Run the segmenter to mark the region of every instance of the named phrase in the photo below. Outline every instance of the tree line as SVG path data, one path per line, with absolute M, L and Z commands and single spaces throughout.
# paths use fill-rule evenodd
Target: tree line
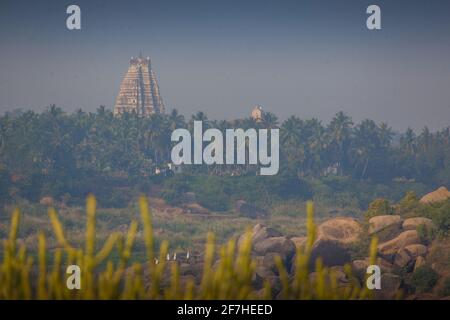
M 210 120 L 204 112 L 198 112 L 187 120 L 175 110 L 167 114 L 155 114 L 145 119 L 134 114 L 125 114 L 120 117 L 114 117 L 111 111 L 102 106 L 94 112 L 77 111 L 69 114 L 54 105 L 41 112 L 28 111 L 17 113 L 6 113 L 0 117 L 0 199 L 6 202 L 9 198 L 20 197 L 35 200 L 44 195 L 85 197 L 86 192 L 108 190 L 133 185 L 147 186 L 148 182 L 159 183 L 164 177 L 155 174 L 169 163 L 172 144 L 170 140 L 171 132 L 178 127 L 192 130 L 193 120 L 202 120 L 205 127 L 214 127 L 223 130 L 227 128 L 280 128 L 280 175 L 284 177 L 304 179 L 333 175 L 350 177 L 355 180 L 378 183 L 388 183 L 394 180 L 416 181 L 431 186 L 450 185 L 450 126 L 434 133 L 426 127 L 418 134 L 409 128 L 404 133 L 397 133 L 385 123 L 378 123 L 368 119 L 356 124 L 346 113 L 338 112 L 327 125 L 317 119 L 301 119 L 293 115 L 281 123 L 273 113 L 266 112 L 262 121 L 255 122 L 251 117 L 229 121 Z M 184 168 L 186 174 L 225 175 L 256 175 L 258 169 L 251 166 L 204 166 Z

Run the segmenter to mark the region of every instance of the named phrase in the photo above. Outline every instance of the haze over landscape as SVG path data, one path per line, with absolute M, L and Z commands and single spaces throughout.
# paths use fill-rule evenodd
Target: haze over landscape
M 386 121 L 397 130 L 404 130 L 409 126 L 419 129 L 426 125 L 433 130 L 448 126 L 450 115 L 450 92 L 447 88 L 450 78 L 450 23 L 447 17 L 449 6 L 446 1 L 377 1 L 382 10 L 382 31 L 368 31 L 365 24 L 368 1 L 320 1 L 320 5 L 313 1 L 228 1 L 224 2 L 212 1 L 81 1 L 76 2 L 82 9 L 82 31 L 68 31 L 65 26 L 67 1 L 42 1 L 33 3 L 21 1 L 3 1 L 0 5 L 0 36 L 2 47 L 0 54 L 0 112 L 18 108 L 40 110 L 53 103 L 67 111 L 81 109 L 94 111 L 100 104 L 112 109 L 123 76 L 127 69 L 129 58 L 142 53 L 151 57 L 165 103 L 169 109 L 176 108 L 184 115 L 190 115 L 199 110 L 205 111 L 212 119 L 228 119 L 247 116 L 253 105 L 260 104 L 283 119 L 292 114 L 302 117 L 315 117 L 328 122 L 337 111 L 342 110 L 352 116 L 356 122 L 369 117 L 376 121 Z
M 272 299 L 358 300 L 365 299 L 450 300 L 450 64 L 449 1 L 300 0 L 296 1 L 254 0 L 74 1 L 0 1 L 0 300 L 35 299 L 138 299 L 237 300 Z M 370 30 L 366 10 L 375 3 L 381 8 L 381 30 Z M 66 11 L 81 9 L 81 30 L 71 30 Z M 178 315 L 193 315 L 186 306 Z M 164 304 L 165 314 L 171 315 L 170 307 Z

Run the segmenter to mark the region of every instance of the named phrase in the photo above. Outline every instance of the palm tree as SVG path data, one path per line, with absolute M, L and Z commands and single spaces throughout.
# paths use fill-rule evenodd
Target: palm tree
M 294 145 L 296 146 L 300 145 L 301 141 L 302 130 L 303 124 L 304 124 L 302 120 L 294 116 L 290 116 L 282 125 L 280 135 L 281 144 L 286 146 L 290 145 Z
M 381 143 L 382 146 L 386 148 L 390 147 L 394 133 L 392 129 L 384 122 L 382 122 L 379 126 L 379 139 Z
M 341 111 L 337 113 L 328 126 L 327 130 L 330 137 L 330 145 L 332 154 L 334 154 L 333 158 L 337 163 L 339 172 L 342 173 L 343 168 L 347 166 L 348 149 L 349 147 L 353 124 L 352 119 Z
M 173 109 L 170 114 L 169 116 L 170 126 L 171 129 L 174 130 L 177 128 L 184 128 L 185 126 L 185 121 L 184 116 L 183 116 L 179 114 L 177 109 Z
M 304 121 L 294 116 L 291 116 L 283 123 L 280 132 L 280 136 L 283 156 L 286 157 L 287 164 L 287 168 L 291 171 L 295 171 L 295 173 L 302 171 L 306 156 L 305 144 L 302 143 L 304 127 Z
M 407 155 L 414 155 L 416 152 L 416 140 L 415 142 L 416 137 L 414 131 L 409 127 L 408 126 L 407 130 L 404 135 L 403 134 L 400 140 L 400 142 L 401 150 Z
M 263 116 L 263 120 L 262 124 L 267 128 L 277 128 L 278 124 L 278 119 L 276 115 L 270 112 L 265 112 Z
M 364 180 L 367 176 L 367 173 L 369 166 L 370 159 L 375 158 L 381 147 L 379 136 L 379 128 L 373 120 L 366 119 L 357 126 L 355 130 L 355 137 L 353 149 L 355 168 L 362 167 L 361 172 L 360 178 Z
M 308 160 L 308 166 L 312 172 L 318 174 L 321 170 L 321 169 L 327 165 L 327 159 L 326 152 L 329 144 L 325 129 L 322 125 L 321 122 L 314 118 L 307 121 L 307 125 L 309 133 L 308 144 L 309 153 Z
M 202 125 L 203 129 L 204 130 L 210 127 L 210 123 L 207 116 L 204 112 L 200 111 L 199 110 L 196 114 L 192 115 L 191 119 L 188 126 L 190 131 L 194 130 L 193 129 L 193 122 L 196 121 L 202 121 Z

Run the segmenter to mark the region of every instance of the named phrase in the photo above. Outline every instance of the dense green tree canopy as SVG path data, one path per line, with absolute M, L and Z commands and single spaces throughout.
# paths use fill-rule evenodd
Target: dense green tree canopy
M 35 200 L 44 195 L 82 197 L 88 192 L 100 192 L 111 186 L 120 187 L 124 184 L 144 184 L 151 180 L 156 183 L 165 177 L 155 178 L 156 168 L 164 168 L 170 161 L 171 142 L 170 137 L 172 130 L 181 127 L 191 129 L 194 120 L 206 121 L 205 127 L 214 127 L 224 130 L 228 128 L 280 128 L 280 177 L 309 178 L 314 179 L 329 176 L 344 176 L 361 181 L 381 183 L 390 183 L 393 179 L 414 180 L 431 186 L 450 185 L 450 128 L 431 133 L 427 127 L 418 135 L 411 128 L 402 134 L 396 133 L 385 123 L 378 124 L 371 120 L 365 120 L 355 125 L 347 114 L 339 112 L 328 125 L 316 119 L 302 119 L 292 116 L 280 124 L 275 114 L 267 113 L 263 122 L 256 122 L 250 118 L 227 121 L 210 120 L 205 113 L 199 112 L 187 121 L 175 110 L 168 114 L 155 114 L 148 118 L 141 118 L 134 114 L 125 114 L 120 117 L 114 117 L 111 111 L 101 106 L 96 112 L 85 112 L 81 110 L 70 114 L 52 105 L 46 111 L 39 113 L 29 111 L 18 113 L 7 113 L 0 117 L 0 199 L 17 196 Z M 185 168 L 186 173 L 226 176 L 254 176 L 259 171 L 253 166 L 238 166 L 234 165 L 206 166 Z M 286 186 L 293 182 L 285 181 Z

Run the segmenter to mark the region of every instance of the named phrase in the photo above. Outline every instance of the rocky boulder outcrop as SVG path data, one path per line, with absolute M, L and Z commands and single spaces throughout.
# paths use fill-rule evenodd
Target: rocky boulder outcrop
M 296 248 L 300 249 L 304 248 L 305 244 L 306 244 L 307 238 L 305 237 L 293 237 L 289 239 L 295 244 Z
M 421 244 L 413 244 L 399 250 L 394 258 L 394 265 L 399 268 L 402 268 L 407 271 L 413 271 L 416 260 L 419 256 L 424 256 L 427 252 L 427 247 Z
M 251 254 L 256 263 L 256 271 L 253 280 L 253 284 L 256 290 L 263 288 L 264 280 L 268 280 L 273 286 L 273 293 L 274 295 L 278 294 L 281 289 L 280 281 L 277 267 L 275 261 L 276 257 L 279 256 L 287 270 L 290 270 L 293 257 L 295 255 L 296 249 L 294 242 L 273 228 L 267 227 L 261 224 L 254 225 L 251 235 L 252 239 L 252 247 Z M 242 245 L 245 235 L 245 233 L 238 238 L 238 246 Z
M 350 279 L 345 271 L 343 266 L 335 266 L 330 268 L 330 275 L 331 275 L 335 278 L 337 288 L 343 288 L 347 287 L 351 285 L 351 279 Z M 319 276 L 317 272 L 311 272 L 308 277 L 309 277 L 309 281 L 314 284 L 317 283 L 318 277 Z M 330 279 L 328 276 L 325 280 L 327 282 L 327 286 L 331 286 Z
M 396 253 L 401 249 L 409 245 L 420 244 L 420 240 L 418 234 L 416 230 L 408 230 L 401 233 L 396 237 L 386 242 L 382 243 L 378 245 L 378 251 L 381 256 L 388 259 L 393 259 Z
M 415 271 L 419 268 L 425 265 L 426 264 L 426 260 L 423 256 L 419 256 L 416 260 L 415 262 L 413 271 Z
M 420 203 L 424 204 L 428 204 L 433 203 L 444 201 L 450 198 L 450 192 L 447 188 L 442 186 L 436 190 L 427 194 L 420 199 Z
M 385 241 L 390 240 L 396 236 L 401 231 L 402 227 L 402 218 L 398 215 L 384 215 L 372 217 L 369 221 L 369 235 L 377 235 L 380 241 Z
M 256 224 L 253 228 L 251 232 L 251 239 L 253 244 L 254 244 L 262 240 L 272 237 L 279 237 L 283 236 L 282 233 L 272 228 L 264 226 L 265 225 L 260 224 Z M 245 234 L 243 234 L 239 237 L 238 241 L 238 245 L 240 245 L 244 238 Z
M 370 264 L 369 258 L 364 258 L 366 259 L 354 260 L 352 263 L 352 269 L 355 276 L 362 282 L 367 274 L 367 269 Z M 379 266 L 381 270 L 382 273 L 392 273 L 394 269 L 394 267 L 391 263 L 384 259 L 380 257 L 379 256 L 376 260 L 375 264 Z
M 426 229 L 431 230 L 436 228 L 436 227 L 432 220 L 428 218 L 420 217 L 416 217 L 414 218 L 409 218 L 404 221 L 402 226 L 404 230 L 417 230 L 419 226 L 423 225 Z
M 318 257 L 321 257 L 324 264 L 328 266 L 343 265 L 348 262 L 350 262 L 350 250 L 352 245 L 359 241 L 362 230 L 361 226 L 355 219 L 349 218 L 335 218 L 326 221 L 319 226 L 317 230 L 317 237 L 315 242 L 314 242 L 311 254 L 311 264 L 313 265 Z
M 259 255 L 266 255 L 269 253 L 275 253 L 279 254 L 283 258 L 290 258 L 294 255 L 296 250 L 295 245 L 291 240 L 284 236 L 279 237 L 270 237 L 259 241 L 253 244 L 253 252 Z
M 397 295 L 402 284 L 402 280 L 400 276 L 390 273 L 382 273 L 381 278 L 381 289 L 379 290 L 375 290 L 375 294 L 377 299 L 386 300 L 390 300 L 395 299 Z
M 412 244 L 414 245 L 409 245 L 404 248 L 404 249 L 408 254 L 414 258 L 416 258 L 420 256 L 424 256 L 426 255 L 428 250 L 426 246 L 421 244 Z

